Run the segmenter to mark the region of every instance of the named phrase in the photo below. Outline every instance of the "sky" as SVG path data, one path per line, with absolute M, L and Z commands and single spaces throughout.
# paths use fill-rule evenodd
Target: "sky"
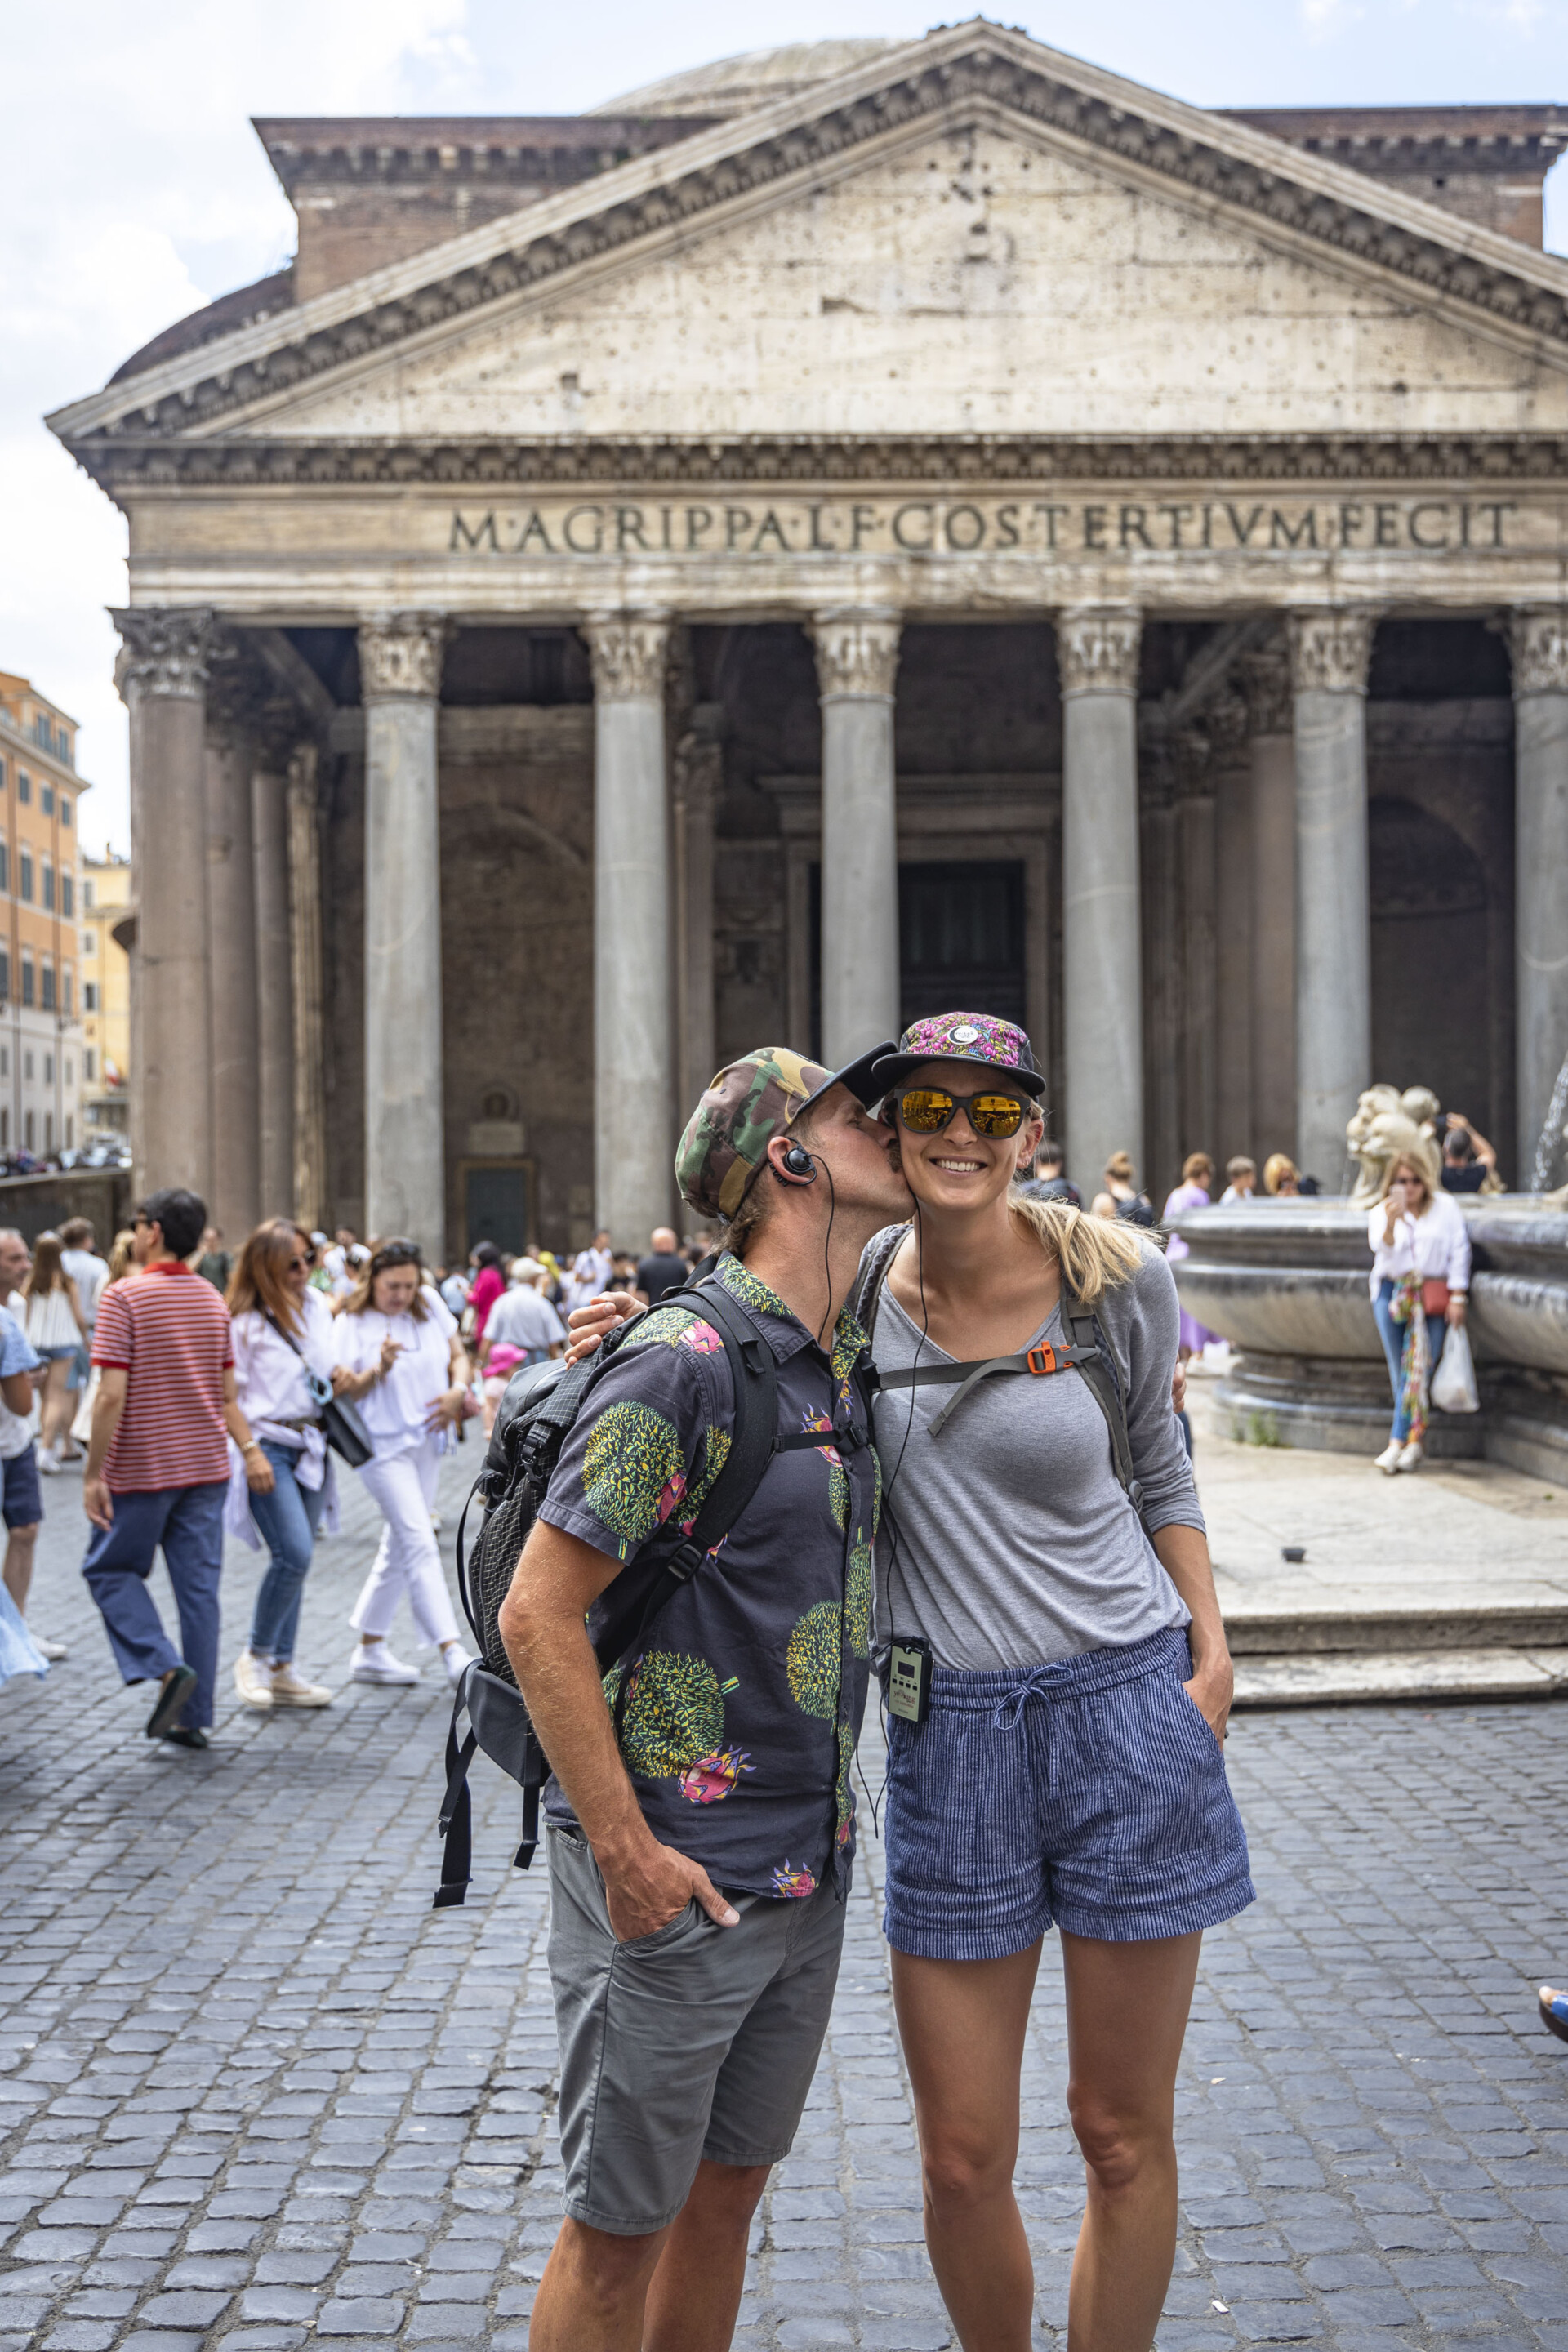
M 916 0 L 727 1 L 722 10 L 690 0 L 582 0 L 570 10 L 529 0 L 78 0 L 68 8 L 36 3 L 8 17 L 0 125 L 0 669 L 22 673 L 81 723 L 78 768 L 96 787 L 81 803 L 82 838 L 89 850 L 128 846 L 125 714 L 110 682 L 116 639 L 104 608 L 125 599 L 125 523 L 41 425 L 43 413 L 99 388 L 123 359 L 164 325 L 282 265 L 293 249 L 293 217 L 247 120 L 252 114 L 577 112 L 679 69 L 784 41 L 860 35 L 921 36 L 931 24 Z M 1201 106 L 1568 101 L 1568 0 L 1099 0 L 1093 8 L 1033 0 L 1020 27 L 1043 41 Z M 1568 163 L 1548 182 L 1548 247 L 1568 253 Z

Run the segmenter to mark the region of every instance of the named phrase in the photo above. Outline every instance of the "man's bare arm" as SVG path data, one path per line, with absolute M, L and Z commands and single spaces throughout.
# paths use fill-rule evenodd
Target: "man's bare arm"
M 611 1926 L 622 1942 L 647 1936 L 670 1922 L 692 1897 L 721 1925 L 736 1925 L 738 1916 L 698 1864 L 656 1840 L 644 1820 L 620 1756 L 584 1620 L 588 1608 L 620 1570 L 620 1563 L 547 1522 L 538 1522 L 530 1535 L 499 1618 L 500 1635 L 542 1746 L 588 1839 L 605 1879 Z

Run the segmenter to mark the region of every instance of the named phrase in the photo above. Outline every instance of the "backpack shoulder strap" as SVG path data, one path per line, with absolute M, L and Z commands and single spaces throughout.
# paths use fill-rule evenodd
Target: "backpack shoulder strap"
M 847 1303 L 870 1341 L 873 1338 L 881 1293 L 890 1266 L 909 1229 L 907 1223 L 889 1229 L 875 1238 Z
M 1089 1388 L 1107 1423 L 1115 1473 L 1134 1508 L 1142 1516 L 1143 1492 L 1133 1465 L 1125 1403 L 1121 1379 L 1105 1343 L 1097 1318 L 1063 1282 L 1060 1305 L 1063 1324 L 1074 1346 L 1076 1369 Z

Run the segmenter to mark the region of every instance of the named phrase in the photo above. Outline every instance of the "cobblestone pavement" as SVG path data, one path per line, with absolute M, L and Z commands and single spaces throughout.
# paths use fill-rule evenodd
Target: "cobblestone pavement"
M 0 2180 L 0 2351 L 288 2352 L 313 2336 L 357 2347 L 524 2347 L 531 2295 L 556 2225 L 557 2172 L 542 1881 L 506 1871 L 516 1795 L 488 1768 L 476 1772 L 478 1894 L 465 1910 L 430 1913 L 444 1701 L 433 1666 L 415 1691 L 342 1690 L 331 1711 L 268 1720 L 220 1702 L 219 1744 L 205 1758 L 152 1748 L 141 1735 L 147 1695 L 121 1690 L 76 1573 L 83 1532 L 75 1479 L 51 1484 L 33 1621 L 72 1640 L 66 1665 L 0 1694 L 5 2176 Z M 1229 1753 L 1252 1840 L 1259 1904 L 1208 1942 L 1179 2095 L 1184 2231 L 1161 2342 L 1166 2352 L 1216 2352 L 1247 2342 L 1568 2349 L 1568 2053 L 1535 2025 L 1532 1982 L 1568 1967 L 1568 1703 L 1471 1711 L 1316 1711 L 1243 1719 Z M 918 2183 L 877 1918 L 874 1842 L 857 1885 L 834 2027 L 800 2138 L 762 2210 L 739 2343 L 758 2347 L 939 2347 L 950 2340 L 921 2243 Z M 1047 1950 L 1029 2056 L 1021 2190 L 1038 2258 L 1040 2343 L 1056 2343 L 1082 2189 L 1063 2109 L 1059 1976 Z M 346 1616 L 373 1528 L 357 1495 L 311 1575 L 301 1661 L 338 1683 L 347 1667 Z M 238 1550 L 228 1572 L 229 1662 L 258 1563 Z M 447 1465 L 448 1526 L 473 1448 Z

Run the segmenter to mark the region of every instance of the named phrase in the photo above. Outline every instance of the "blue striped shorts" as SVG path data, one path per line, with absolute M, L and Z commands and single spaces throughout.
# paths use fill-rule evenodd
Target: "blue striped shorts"
M 1203 1929 L 1237 1915 L 1254 1899 L 1245 1833 L 1226 1778 L 1222 1747 L 1182 1685 L 1192 1670 L 1185 1628 L 1169 1628 L 1133 1644 L 1096 1649 L 1034 1668 L 971 1673 L 935 1669 L 930 1716 L 920 1727 L 891 1718 L 886 1804 L 885 1934 L 894 1948 L 916 1957 L 972 1960 L 1008 1957 L 1030 1948 L 1054 1923 L 1072 1935 L 1112 1941 L 1149 1940 Z

